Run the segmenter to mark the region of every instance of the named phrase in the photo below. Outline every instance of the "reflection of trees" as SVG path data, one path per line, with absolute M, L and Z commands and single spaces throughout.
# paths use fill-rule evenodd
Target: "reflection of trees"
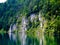
M 8 34 L 0 34 L 0 45 L 21 45 L 17 34 L 16 40 L 14 39 L 12 38 L 14 38 L 13 35 L 9 35 L 11 36 L 10 38 Z M 14 34 L 14 36 L 15 36 L 15 35 Z
M 2 34 L 4 35 L 0 34 L 0 45 L 9 45 L 9 35 L 7 34 Z
M 46 45 L 57 45 L 57 43 L 53 35 L 49 35 L 49 36 L 46 35 L 45 37 L 46 41 Z
M 56 36 L 52 35 L 47 36 L 49 35 L 45 35 L 45 38 L 44 35 L 40 34 L 41 35 L 37 35 L 37 37 L 31 36 L 27 36 L 25 40 L 23 39 L 25 41 L 25 45 L 60 45 L 60 39 L 59 35 L 54 35 Z M 16 40 L 13 39 L 13 35 L 11 36 L 11 40 L 8 34 L 0 34 L 0 45 L 23 45 L 21 44 L 22 42 L 21 37 L 22 37 L 20 33 L 14 35 L 16 35 Z
M 26 41 L 26 45 L 39 45 L 39 40 L 36 38 L 27 36 Z
M 60 35 L 55 35 L 55 40 L 57 44 L 58 45 L 60 45 Z
M 15 33 L 11 33 L 9 36 L 9 44 L 7 45 L 21 45 L 21 41 L 20 43 L 21 40 L 18 39 L 20 39 L 18 33 L 14 34 Z

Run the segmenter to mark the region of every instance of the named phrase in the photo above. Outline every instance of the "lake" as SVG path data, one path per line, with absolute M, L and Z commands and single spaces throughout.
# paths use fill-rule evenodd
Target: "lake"
M 51 35 L 39 34 L 35 36 L 35 35 L 23 33 L 22 32 L 20 33 L 15 33 L 17 34 L 11 33 L 7 34 L 9 33 L 4 34 L 0 34 L 0 45 L 60 45 L 60 39 L 59 35 Z

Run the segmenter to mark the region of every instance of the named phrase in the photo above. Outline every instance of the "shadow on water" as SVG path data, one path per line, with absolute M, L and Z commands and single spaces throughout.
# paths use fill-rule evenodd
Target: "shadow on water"
M 23 33 L 16 33 L 18 34 L 11 33 L 11 35 L 10 35 L 6 33 L 7 34 L 0 34 L 0 45 L 59 45 L 60 43 L 59 44 L 60 40 L 60 39 L 59 35 L 53 36 L 55 35 L 48 35 L 50 36 L 44 35 L 41 36 L 41 35 L 35 37 L 33 36 L 28 36 L 31 34 L 28 35 L 24 33 L 23 37 L 22 34 Z

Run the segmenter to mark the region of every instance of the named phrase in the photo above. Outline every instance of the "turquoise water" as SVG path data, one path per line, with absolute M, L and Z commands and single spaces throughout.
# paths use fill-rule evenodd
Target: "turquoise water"
M 59 35 L 54 35 L 56 36 L 52 35 L 44 35 L 40 36 L 40 35 L 36 37 L 30 35 L 30 36 L 26 34 L 19 33 L 17 34 L 12 33 L 10 34 L 3 34 L 1 35 L 0 33 L 0 45 L 60 45 L 60 39 Z

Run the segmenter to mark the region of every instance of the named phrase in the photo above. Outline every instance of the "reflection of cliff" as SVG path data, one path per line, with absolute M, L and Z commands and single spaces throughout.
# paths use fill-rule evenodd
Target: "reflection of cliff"
M 21 32 L 17 34 L 18 36 L 18 40 L 20 41 L 20 45 L 26 45 L 26 35 L 24 31 L 22 32 Z
M 9 33 L 9 36 L 10 40 L 17 41 L 17 38 L 15 34 L 13 33 Z

